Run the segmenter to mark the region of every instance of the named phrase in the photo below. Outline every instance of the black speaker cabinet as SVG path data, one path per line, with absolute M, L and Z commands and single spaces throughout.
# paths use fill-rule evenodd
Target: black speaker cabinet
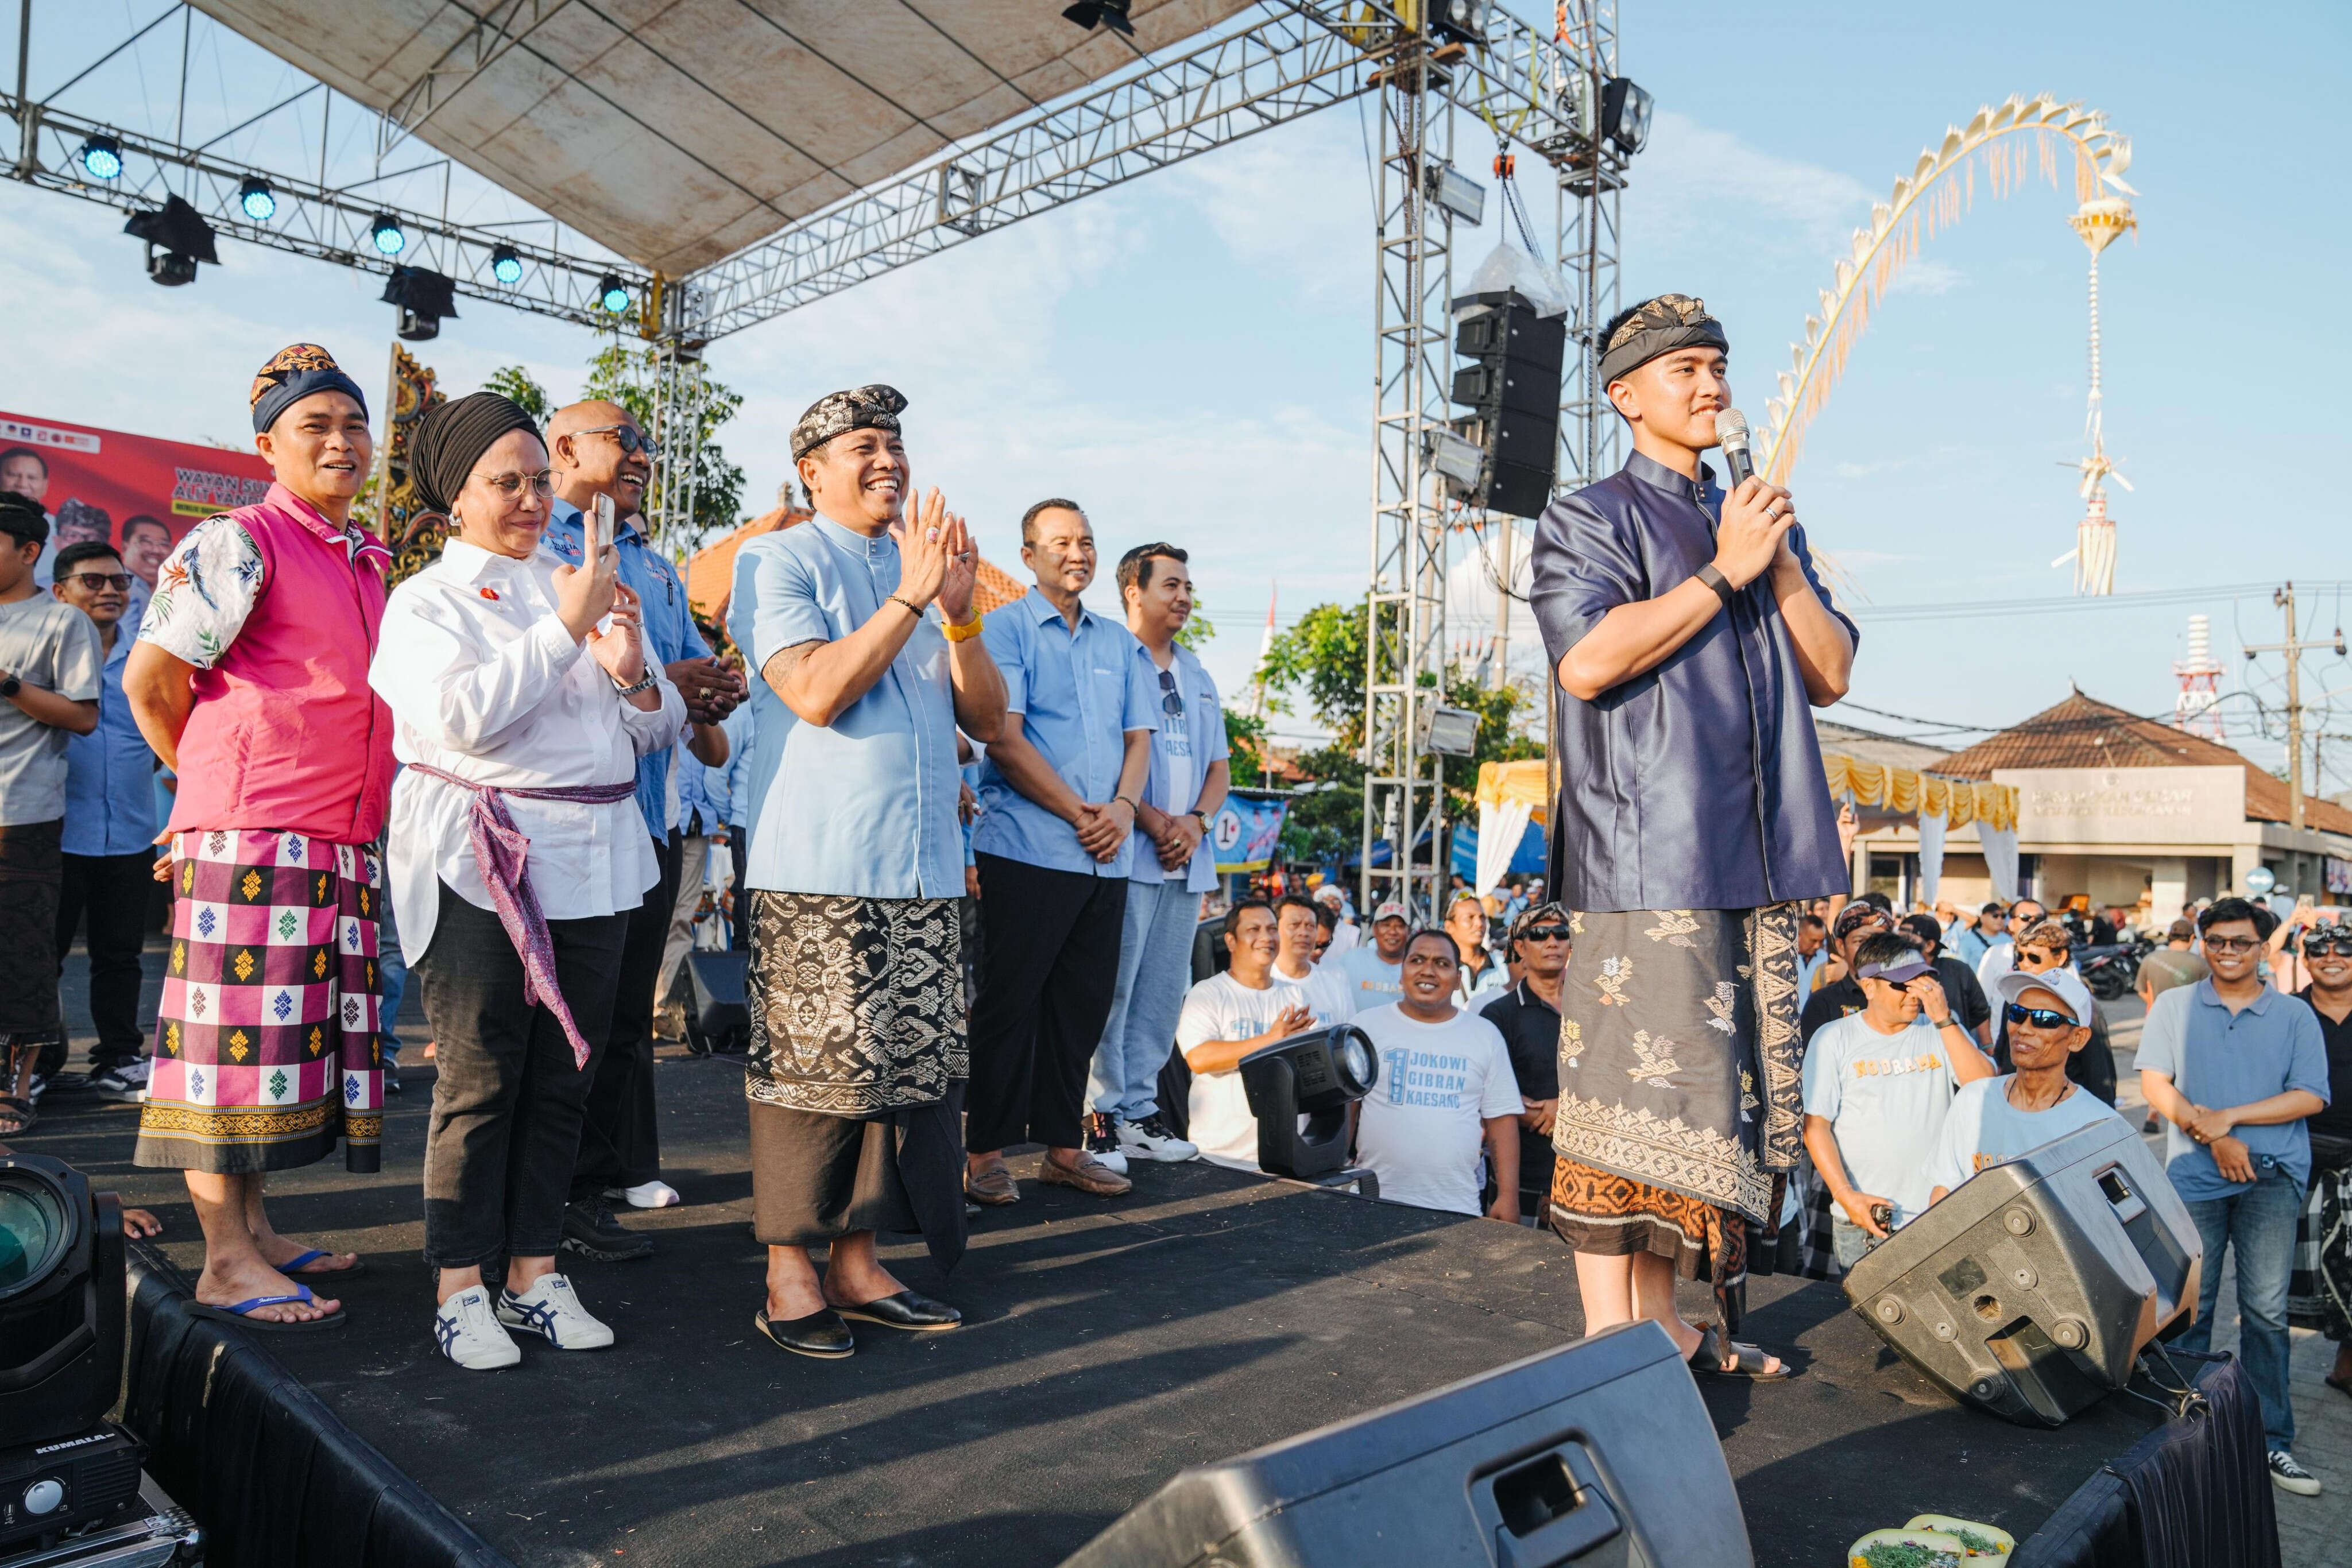
M 2138 1352 L 2167 1329 L 2193 1320 L 2202 1260 L 2200 1235 L 2159 1163 L 2134 1129 L 2120 1119 L 2106 1119 L 1975 1176 L 1864 1257 L 1843 1279 L 1849 1300 L 1895 1349 L 1957 1397 L 2023 1425 L 2055 1427 L 2129 1381 Z
M 715 1051 L 740 1051 L 748 1038 L 750 1020 L 747 995 L 749 953 L 739 951 L 709 951 L 692 948 L 686 956 L 693 995 L 687 1011 L 688 1038 L 694 1049 L 706 1054 Z
M 1185 1470 L 1066 1561 L 1063 1568 L 1547 1568 L 1570 1563 L 1603 1568 L 1740 1568 L 1753 1562 L 1742 1515 L 1720 1445 L 1691 1375 L 1664 1330 L 1647 1322 L 1619 1327 L 1402 1403 L 1213 1465 Z

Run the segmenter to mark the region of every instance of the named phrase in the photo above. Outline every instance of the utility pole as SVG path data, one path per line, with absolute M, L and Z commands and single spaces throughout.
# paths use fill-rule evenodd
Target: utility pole
M 2300 637 L 2293 584 L 2290 580 L 2274 592 L 2273 603 L 2284 612 L 2286 636 L 2281 643 L 2245 645 L 2244 653 L 2249 662 L 2263 653 L 2280 653 L 2285 657 L 2289 827 L 2299 833 L 2305 827 L 2305 802 L 2303 784 L 2304 706 L 2301 701 L 2299 676 L 2301 655 L 2306 651 L 2331 649 L 2340 656 L 2346 653 L 2346 642 L 2339 627 L 2331 641 L 2306 641 Z

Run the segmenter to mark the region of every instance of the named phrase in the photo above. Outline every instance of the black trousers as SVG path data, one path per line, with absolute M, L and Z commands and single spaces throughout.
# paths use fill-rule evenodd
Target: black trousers
M 602 1053 L 593 1067 L 572 1184 L 572 1199 L 593 1199 L 608 1188 L 635 1186 L 658 1178 L 660 1164 L 655 1090 L 653 1030 L 659 970 L 679 883 L 679 837 L 674 832 L 654 843 L 662 868 L 659 883 L 646 891 L 643 904 L 626 915 L 626 939 L 617 959 L 617 983 Z
M 971 1152 L 989 1152 L 1025 1142 L 1072 1148 L 1080 1143 L 1085 1082 L 1114 997 L 1128 883 L 1126 878 L 1068 873 L 982 853 L 976 856 L 984 916 L 978 995 L 971 1018 L 971 1074 L 965 1143 Z
M 572 1045 L 551 1009 L 523 1002 L 524 966 L 495 912 L 476 907 L 442 883 L 436 925 L 427 952 L 415 967 L 436 1041 L 436 1077 L 425 1157 L 425 1259 L 432 1268 L 469 1268 L 508 1256 L 549 1257 L 556 1253 L 588 1095 L 614 1007 L 629 915 L 549 921 L 558 985 L 592 1053 L 586 1067 L 576 1066 Z
M 141 961 L 153 878 L 154 852 L 142 849 L 118 855 L 81 855 L 65 852 L 56 925 L 56 947 L 60 968 L 78 932 L 86 926 L 89 961 L 89 1008 L 98 1040 L 90 1054 L 93 1070 L 137 1061 L 147 1034 L 140 1026 L 139 1012 L 143 973 Z
M 749 952 L 751 947 L 751 898 L 746 881 L 748 859 L 748 830 L 743 826 L 730 825 L 727 831 L 734 873 L 732 918 L 730 924 L 730 946 L 733 951 Z

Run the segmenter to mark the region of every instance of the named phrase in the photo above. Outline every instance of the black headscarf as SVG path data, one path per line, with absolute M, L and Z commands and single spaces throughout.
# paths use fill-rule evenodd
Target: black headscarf
M 1727 353 L 1727 338 L 1720 323 L 1706 312 L 1702 299 L 1665 293 L 1633 308 L 1618 324 L 1604 346 L 1599 373 L 1603 388 L 1654 359 L 1676 350 L 1695 346 L 1708 346 Z
M 366 399 L 356 382 L 341 371 L 327 350 L 316 344 L 297 343 L 281 350 L 257 375 L 248 394 L 255 433 L 266 433 L 287 408 L 306 397 L 323 392 L 341 391 L 352 397 L 365 413 Z
M 538 425 L 527 412 L 509 398 L 486 391 L 433 406 L 418 418 L 409 442 L 409 475 L 426 509 L 446 515 L 482 455 L 506 434 L 520 429 L 538 434 Z

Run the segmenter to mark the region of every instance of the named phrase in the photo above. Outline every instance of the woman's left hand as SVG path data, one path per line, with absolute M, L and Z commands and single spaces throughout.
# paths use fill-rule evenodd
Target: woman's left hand
M 642 612 L 638 596 L 625 585 L 616 584 L 614 600 L 609 614 L 609 630 L 589 632 L 585 646 L 595 662 L 620 685 L 633 685 L 644 677 Z

